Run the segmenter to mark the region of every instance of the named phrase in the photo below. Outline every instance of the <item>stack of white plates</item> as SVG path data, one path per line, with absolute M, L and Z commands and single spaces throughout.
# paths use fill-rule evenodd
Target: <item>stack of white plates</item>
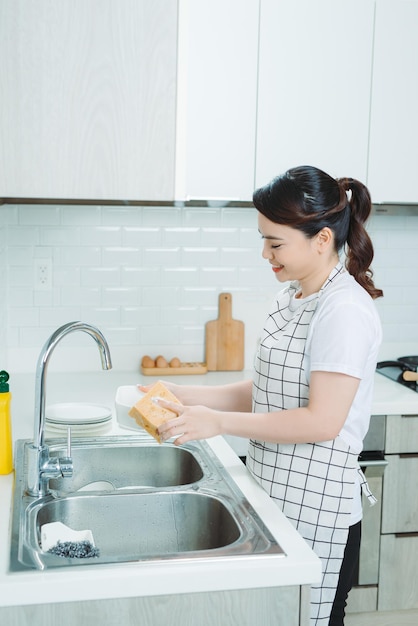
M 105 433 L 111 428 L 112 420 L 112 413 L 110 408 L 102 405 L 72 402 L 74 403 L 63 403 L 50 405 L 46 407 L 45 416 L 45 431 L 47 436 L 54 437 L 66 436 L 68 428 L 70 426 L 72 436 L 87 436 Z

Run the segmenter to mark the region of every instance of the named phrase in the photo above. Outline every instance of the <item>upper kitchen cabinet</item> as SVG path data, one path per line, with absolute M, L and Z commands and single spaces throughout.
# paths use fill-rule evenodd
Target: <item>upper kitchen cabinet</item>
M 368 145 L 374 12 L 374 0 L 261 0 L 256 167 L 256 186 L 264 185 L 273 177 L 294 166 L 307 164 L 317 166 L 335 176 L 351 176 L 366 182 Z
M 416 146 L 418 142 L 418 42 L 417 32 L 418 26 L 418 0 L 376 0 L 376 11 L 375 45 L 373 79 L 370 139 L 369 186 L 374 202 L 418 202 Z
M 0 0 L 0 125 L 2 136 L 0 144 L 0 195 L 8 197 L 96 199 L 174 199 L 176 96 L 177 0 L 59 0 Z
M 254 187 L 258 37 L 259 0 L 179 0 L 179 31 L 176 192 L 176 198 L 214 198 L 250 200 Z

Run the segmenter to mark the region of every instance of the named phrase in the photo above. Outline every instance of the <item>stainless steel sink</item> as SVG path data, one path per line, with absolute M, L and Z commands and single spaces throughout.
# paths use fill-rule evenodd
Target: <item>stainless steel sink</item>
M 206 442 L 193 442 L 179 448 L 169 443 L 159 445 L 147 436 L 128 436 L 73 440 L 74 477 L 50 481 L 51 493 L 38 499 L 25 493 L 25 448 L 32 442 L 21 440 L 17 442 L 15 458 L 15 487 L 13 507 L 10 571 L 19 571 L 29 567 L 41 569 L 68 566 L 96 566 L 106 563 L 194 558 L 239 558 L 250 555 L 255 557 L 285 554 L 214 454 Z M 74 530 L 91 529 L 100 557 L 89 559 L 62 557 L 42 551 L 40 537 L 43 524 L 60 521 Z M 54 453 L 66 448 L 63 440 L 49 441 L 50 448 Z
M 191 484 L 203 479 L 203 470 L 192 451 L 184 448 L 177 447 L 172 444 L 158 445 L 131 446 L 129 441 L 116 445 L 114 441 L 105 441 L 99 447 L 95 441 L 84 440 L 79 442 L 77 446 L 73 445 L 72 454 L 74 472 L 72 477 L 54 479 L 50 479 L 50 488 L 58 495 L 69 493 L 91 486 L 94 490 L 96 483 L 102 483 L 102 489 L 106 490 L 105 482 L 112 489 L 118 489 L 136 487 L 167 487 Z M 58 457 L 65 452 L 61 446 L 50 445 L 50 452 Z

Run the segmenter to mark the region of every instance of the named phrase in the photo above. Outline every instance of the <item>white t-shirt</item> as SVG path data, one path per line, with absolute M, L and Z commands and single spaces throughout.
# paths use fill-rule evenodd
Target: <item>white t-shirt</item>
M 364 437 L 368 431 L 373 397 L 373 385 L 378 352 L 382 337 L 381 323 L 373 300 L 348 272 L 343 272 L 325 289 L 319 300 L 308 331 L 304 362 L 304 369 L 308 382 L 312 371 L 338 372 L 360 379 L 360 384 L 346 420 L 339 436 L 357 453 L 361 453 Z M 356 523 L 362 516 L 360 481 L 355 495 L 350 525 Z M 295 305 L 300 304 L 300 299 L 296 299 Z

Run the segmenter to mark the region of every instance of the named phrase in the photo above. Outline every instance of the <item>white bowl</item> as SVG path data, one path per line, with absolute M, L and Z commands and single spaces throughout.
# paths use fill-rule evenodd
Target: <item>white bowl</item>
M 134 418 L 130 417 L 128 412 L 136 402 L 138 402 L 145 394 L 139 390 L 137 386 L 132 385 L 128 386 L 119 386 L 116 392 L 115 402 L 116 418 L 118 423 L 121 427 L 133 430 L 139 430 L 143 432 L 143 428 L 138 425 Z

